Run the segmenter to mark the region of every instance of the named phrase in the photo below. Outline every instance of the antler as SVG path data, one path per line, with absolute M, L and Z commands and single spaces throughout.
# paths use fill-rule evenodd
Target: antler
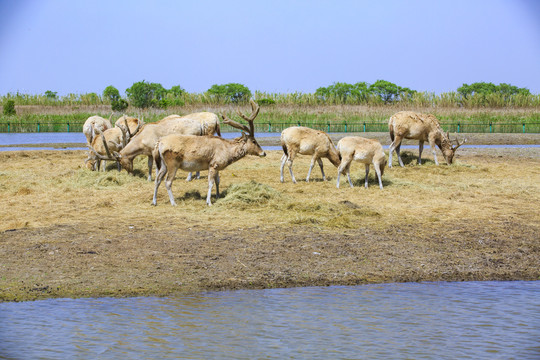
M 224 123 L 238 129 L 246 131 L 249 135 L 254 136 L 255 132 L 254 131 L 254 126 L 253 122 L 256 116 L 258 115 L 260 108 L 253 100 L 249 100 L 252 108 L 252 113 L 249 117 L 243 114 L 238 110 L 237 111 L 242 118 L 248 122 L 249 127 L 245 125 L 239 123 L 230 119 L 224 114 L 221 115 L 224 121 Z
M 259 105 L 255 103 L 251 98 L 250 100 L 250 104 L 252 108 L 252 114 L 248 117 L 243 114 L 238 110 L 237 111 L 240 116 L 245 120 L 248 122 L 250 130 L 250 135 L 254 136 L 254 126 L 253 122 L 255 118 L 256 118 L 258 114 L 260 109 Z
M 458 139 L 456 137 L 455 142 L 456 140 L 456 146 L 453 147 L 454 152 L 456 150 L 462 145 L 467 142 L 467 139 L 465 139 L 460 143 Z

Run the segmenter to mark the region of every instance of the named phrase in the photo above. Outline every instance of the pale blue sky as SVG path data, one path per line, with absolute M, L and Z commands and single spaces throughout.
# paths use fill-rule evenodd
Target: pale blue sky
M 447 92 L 455 90 L 464 83 L 482 81 L 498 83 L 505 82 L 540 93 L 540 2 L 532 0 L 368 1 L 203 1 L 146 1 L 0 0 L 0 94 L 17 91 L 36 94 L 51 90 L 63 95 L 70 93 L 102 92 L 106 86 L 113 85 L 122 92 L 136 81 L 160 82 L 166 89 L 178 84 L 190 92 L 204 92 L 214 84 L 239 82 L 254 90 L 273 92 L 314 92 L 319 86 L 327 86 L 337 81 L 352 83 L 363 81 L 371 83 L 381 78 L 419 91 Z

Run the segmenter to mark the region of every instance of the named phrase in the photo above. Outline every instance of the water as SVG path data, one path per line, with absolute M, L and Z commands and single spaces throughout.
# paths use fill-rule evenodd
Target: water
M 10 146 L 0 147 L 0 151 L 39 150 L 86 150 L 87 146 L 75 147 L 22 147 L 16 145 L 33 144 L 64 144 L 68 143 L 75 144 L 86 144 L 86 138 L 82 133 L 0 133 L 0 145 L 14 145 Z M 538 148 L 540 145 L 462 145 L 462 148 Z M 256 138 L 271 137 L 279 137 L 281 133 L 255 133 Z M 231 132 L 229 133 L 222 133 L 222 136 L 227 139 L 231 139 L 239 136 L 240 132 Z M 274 150 L 282 150 L 281 146 L 263 146 L 263 149 L 267 151 Z M 418 145 L 402 145 L 401 149 L 418 149 Z M 384 145 L 383 148 L 388 149 L 389 145 Z M 429 151 L 429 146 L 424 149 Z
M 532 282 L 482 282 L 389 284 L 348 287 L 302 288 L 249 291 L 212 292 L 168 298 L 90 299 L 62 299 L 17 303 L 0 303 L 0 358 L 34 359 L 83 358 L 118 359 L 182 358 L 209 359 L 229 358 L 242 359 L 266 358 L 271 359 L 295 358 L 328 359 L 360 358 L 365 359 L 540 359 L 540 281 Z

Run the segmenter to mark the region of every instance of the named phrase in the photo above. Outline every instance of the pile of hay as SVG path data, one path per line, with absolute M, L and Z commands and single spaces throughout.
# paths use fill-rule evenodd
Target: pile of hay
M 271 200 L 280 197 L 281 193 L 267 185 L 256 182 L 252 180 L 253 181 L 231 185 L 225 192 L 225 197 L 218 202 L 222 205 L 233 206 L 258 205 L 265 204 Z

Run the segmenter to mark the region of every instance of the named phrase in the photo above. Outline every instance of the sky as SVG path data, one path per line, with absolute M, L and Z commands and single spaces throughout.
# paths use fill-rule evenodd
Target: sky
M 16 92 L 41 94 L 48 90 L 55 91 L 60 95 L 95 92 L 99 94 L 110 84 L 122 93 L 136 81 L 161 83 L 166 89 L 178 84 L 189 92 L 203 93 L 214 84 L 241 83 L 250 89 L 274 93 L 309 92 L 336 82 L 356 83 L 362 81 L 369 83 L 382 79 L 410 89 L 439 93 L 453 91 L 465 83 L 481 82 L 508 83 L 540 94 L 540 0 L 427 0 L 333 1 L 257 0 L 246 1 L 198 0 L 185 1 L 45 0 L 0 0 L 0 95 Z

